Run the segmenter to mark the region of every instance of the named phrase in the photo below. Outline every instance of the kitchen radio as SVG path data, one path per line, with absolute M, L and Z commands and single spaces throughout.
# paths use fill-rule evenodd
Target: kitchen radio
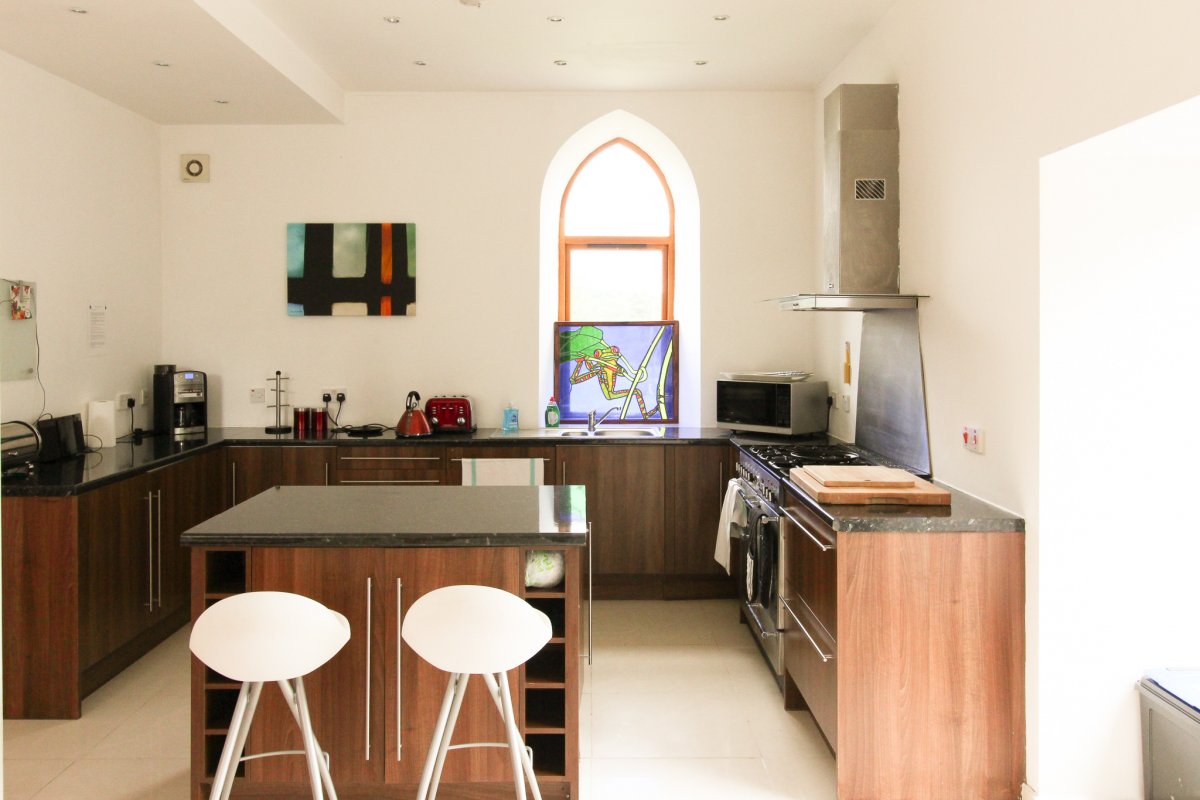
M 468 396 L 437 396 L 427 400 L 425 407 L 425 414 L 429 420 L 434 433 L 443 432 L 472 432 L 476 430 L 473 414 L 472 402 Z

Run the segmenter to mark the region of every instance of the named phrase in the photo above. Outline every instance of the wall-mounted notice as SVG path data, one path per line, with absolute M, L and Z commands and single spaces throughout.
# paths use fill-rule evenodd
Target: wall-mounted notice
M 10 307 L 0 311 L 0 380 L 7 381 L 32 379 L 36 376 L 37 354 L 36 327 L 38 323 L 36 316 L 36 284 L 20 280 L 0 280 L 0 303 Z
M 106 351 L 108 342 L 107 335 L 107 305 L 99 304 L 89 304 L 88 323 L 89 351 L 92 355 L 97 355 Z

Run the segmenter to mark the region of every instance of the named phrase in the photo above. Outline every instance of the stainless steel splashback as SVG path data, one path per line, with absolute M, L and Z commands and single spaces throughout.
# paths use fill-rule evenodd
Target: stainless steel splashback
M 824 182 L 824 275 L 820 292 L 834 294 L 890 294 L 899 293 L 898 84 L 842 84 L 824 100 L 825 177 Z
M 932 474 L 927 423 L 922 358 L 919 337 L 917 310 L 881 310 L 863 313 L 855 444 L 926 475 Z

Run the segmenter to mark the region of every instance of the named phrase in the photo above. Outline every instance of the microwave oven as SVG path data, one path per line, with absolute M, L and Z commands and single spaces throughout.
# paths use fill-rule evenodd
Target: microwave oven
M 724 375 L 717 380 L 716 419 L 718 427 L 731 430 L 785 435 L 797 435 L 823 432 L 827 430 L 829 408 L 827 383 L 823 381 L 797 381 L 786 377 L 776 378 L 768 374 L 758 375 L 742 373 L 735 375 Z

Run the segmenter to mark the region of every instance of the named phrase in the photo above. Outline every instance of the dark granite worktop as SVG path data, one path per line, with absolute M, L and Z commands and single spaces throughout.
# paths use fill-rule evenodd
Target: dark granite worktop
M 192 546 L 364 547 L 531 546 L 556 545 L 583 546 L 587 540 L 585 486 L 498 487 L 425 486 L 421 487 L 379 486 L 320 486 L 316 487 L 276 487 L 255 496 L 183 533 L 181 543 Z
M 784 478 L 783 483 L 787 490 L 811 509 L 835 531 L 846 532 L 1025 532 L 1025 522 L 1022 517 L 936 480 L 932 482 L 951 493 L 951 505 L 894 505 L 888 504 L 854 505 L 820 504 L 794 482 Z M 732 441 L 741 451 L 753 444 L 773 443 L 769 437 L 735 435 Z M 874 463 L 904 469 L 904 465 L 889 461 L 875 453 L 868 453 Z M 824 443 L 845 444 L 830 436 Z
M 264 433 L 263 428 L 213 428 L 201 440 L 175 441 L 163 436 L 144 436 L 137 440 L 123 441 L 112 447 L 99 449 L 66 461 L 35 464 L 28 475 L 5 475 L 0 486 L 3 496 L 67 496 L 74 495 L 182 460 L 199 453 L 225 446 L 371 446 L 441 445 L 452 446 L 483 445 L 492 446 L 571 445 L 638 444 L 662 444 L 679 445 L 720 442 L 728 439 L 729 433 L 723 430 L 666 426 L 663 436 L 651 438 L 548 438 L 529 431 L 522 435 L 500 435 L 497 429 L 481 429 L 472 433 L 447 433 L 421 438 L 397 438 L 390 430 L 379 436 L 366 438 L 341 433 L 318 439 Z
M 785 479 L 784 485 L 827 522 L 834 531 L 847 532 L 1006 532 L 1023 533 L 1025 529 L 1024 519 L 959 490 L 934 481 L 939 487 L 951 492 L 951 505 L 839 505 L 818 503 L 793 482 Z

